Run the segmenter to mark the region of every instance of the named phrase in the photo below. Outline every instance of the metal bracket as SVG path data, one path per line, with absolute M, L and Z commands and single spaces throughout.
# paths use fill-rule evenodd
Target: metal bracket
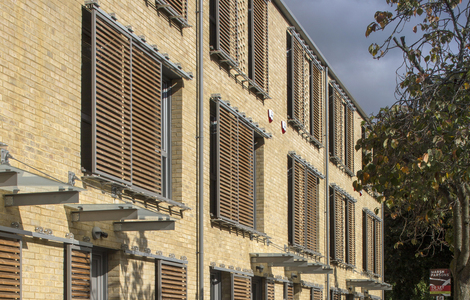
M 145 231 L 166 230 L 175 230 L 175 221 L 173 220 L 168 221 L 167 219 L 163 221 L 138 221 L 116 222 L 113 223 L 114 231 Z
M 1 157 L 1 164 L 4 164 L 9 165 L 9 158 L 13 158 L 12 157 L 9 152 L 8 150 L 4 149 L 0 149 Z
M 75 185 L 75 181 L 76 177 L 74 172 L 69 171 L 68 174 L 68 184 L 72 185 L 73 186 Z
M 43 205 L 54 204 L 79 203 L 79 191 L 56 191 L 54 192 L 28 193 L 14 194 L 8 194 L 4 195 L 5 202 L 5 206 L 20 206 Z

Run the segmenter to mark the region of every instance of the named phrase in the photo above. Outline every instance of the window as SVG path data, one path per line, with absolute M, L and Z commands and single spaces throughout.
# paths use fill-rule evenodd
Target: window
M 22 241 L 18 236 L 5 233 L 0 233 L 0 283 L 0 298 L 5 299 L 21 299 L 21 261 Z
M 331 242 L 331 258 L 337 262 L 343 263 L 352 267 L 356 264 L 355 255 L 356 257 L 355 248 L 355 200 L 345 192 L 337 186 L 334 185 L 330 190 L 330 206 L 331 236 L 330 234 Z
M 147 6 L 151 7 L 157 11 L 164 11 L 169 17 L 169 19 L 174 20 L 179 23 L 179 25 L 183 28 L 192 26 L 187 23 L 187 0 L 156 0 L 154 1 L 145 1 Z
M 66 267 L 65 274 L 66 282 L 64 285 L 66 295 L 65 299 L 70 300 L 75 298 L 90 299 L 92 294 L 99 297 L 95 299 L 105 299 L 96 294 L 99 287 L 92 286 L 92 275 L 90 271 L 92 266 L 92 257 L 91 248 L 75 246 L 67 243 L 66 248 Z M 94 277 L 95 281 L 96 277 Z
M 230 65 L 234 67 L 238 66 L 239 62 L 239 40 L 238 33 L 239 29 L 238 6 L 238 0 L 211 0 L 211 45 L 212 53 L 216 53 Z
M 270 98 L 268 92 L 269 87 L 268 80 L 268 0 L 250 0 L 246 1 L 236 0 L 211 0 L 210 5 L 210 53 L 219 57 L 219 62 L 229 65 L 229 70 L 233 70 L 232 75 L 237 78 L 242 77 L 239 81 L 249 89 L 255 91 L 255 94 L 263 99 Z
M 241 228 L 256 229 L 256 194 L 257 182 L 260 182 L 259 174 L 262 169 L 262 149 L 265 137 L 270 137 L 270 135 L 261 130 L 222 100 L 214 99 L 211 109 L 211 195 L 212 202 L 211 209 L 215 218 L 238 226 Z
M 311 300 L 323 300 L 323 291 L 321 289 L 313 288 L 311 290 Z
M 330 95 L 329 108 L 330 158 L 333 162 L 342 168 L 350 176 L 354 176 L 354 156 L 355 150 L 354 127 L 354 109 L 350 103 L 346 100 L 347 98 L 337 85 L 333 83 L 330 87 L 329 92 Z
M 289 300 L 294 300 L 294 288 L 293 283 L 289 282 L 284 284 L 284 298 L 282 299 Z
M 156 295 L 156 300 L 173 299 L 187 299 L 187 269 L 186 265 L 179 263 L 162 260 L 156 260 L 156 284 L 157 288 Z
M 290 29 L 287 35 L 287 76 L 288 80 L 287 84 L 288 114 L 288 120 L 294 127 L 306 134 L 310 141 L 319 147 L 322 147 L 322 119 L 323 107 L 322 103 L 323 97 L 322 89 L 323 85 L 323 68 L 313 55 L 295 30 Z
M 134 35 L 124 31 L 121 25 L 111 21 L 110 17 L 88 7 L 83 10 L 83 62 L 82 77 L 83 81 L 82 94 L 82 164 L 86 171 L 137 190 L 166 199 L 171 197 L 170 188 L 171 161 L 170 152 L 170 89 L 163 75 L 164 69 L 158 52 L 154 51 Z
M 210 300 L 224 300 L 228 299 L 247 300 L 251 300 L 252 293 L 251 288 L 252 286 L 251 277 L 242 275 L 241 274 L 225 272 L 216 270 L 211 270 L 210 295 Z
M 324 177 L 314 168 L 291 151 L 289 158 L 288 169 L 289 183 L 289 233 L 290 243 L 295 247 L 313 254 L 319 254 L 319 179 Z
M 363 211 L 363 267 L 365 271 L 373 273 L 381 277 L 382 269 L 382 223 L 381 219 L 376 216 L 373 212 L 365 208 Z
M 248 23 L 249 28 L 248 33 L 249 33 L 248 44 L 249 78 L 264 91 L 268 92 L 268 6 L 266 0 L 249 0 L 249 5 L 248 14 L 249 18 Z
M 347 291 L 339 290 L 331 290 L 331 295 L 330 299 L 333 300 L 352 300 L 354 296 L 353 294 L 348 294 Z

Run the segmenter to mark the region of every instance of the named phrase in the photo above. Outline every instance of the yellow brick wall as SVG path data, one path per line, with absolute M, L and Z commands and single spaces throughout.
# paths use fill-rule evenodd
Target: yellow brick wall
M 318 149 L 290 125 L 284 135 L 281 131 L 281 121 L 287 121 L 286 56 L 286 36 L 288 23 L 280 11 L 271 1 L 268 5 L 269 23 L 269 91 L 271 99 L 261 100 L 236 79 L 234 74 L 209 53 L 209 1 L 204 2 L 204 145 L 205 267 L 205 298 L 209 299 L 209 266 L 211 262 L 251 270 L 249 254 L 260 252 L 269 253 L 278 252 L 288 244 L 288 225 L 287 210 L 288 196 L 287 175 L 288 151 L 294 151 L 325 175 L 325 148 Z M 81 21 L 83 1 L 24 1 L 4 0 L 0 5 L 0 142 L 4 142 L 14 158 L 63 181 L 67 181 L 67 172 L 72 171 L 81 177 L 80 121 L 81 117 Z M 183 216 L 171 215 L 177 219 L 175 231 L 133 232 L 113 232 L 112 221 L 92 222 L 71 222 L 70 210 L 61 205 L 28 206 L 4 208 L 4 198 L 0 196 L 0 226 L 10 226 L 11 222 L 20 222 L 20 229 L 34 231 L 36 226 L 51 228 L 55 236 L 62 237 L 71 231 L 78 241 L 90 236 L 92 228 L 98 226 L 109 234 L 108 239 L 90 240 L 96 246 L 119 250 L 122 244 L 160 251 L 166 256 L 173 254 L 178 258 L 184 255 L 188 260 L 188 299 L 196 299 L 197 265 L 197 135 L 197 80 L 173 80 L 172 114 L 172 198 L 191 207 Z M 259 230 L 269 236 L 271 244 L 262 239 L 251 240 L 248 235 L 234 229 L 228 230 L 211 224 L 209 190 L 210 132 L 209 128 L 210 98 L 216 92 L 273 135 L 262 148 L 263 166 L 257 166 L 262 173 L 257 208 Z M 196 74 L 196 1 L 188 1 L 188 22 L 192 27 L 182 29 L 174 22 L 141 1 L 122 0 L 118 1 L 100 0 L 100 8 L 107 13 L 115 13 L 119 23 L 132 26 L 136 35 L 145 35 L 147 42 L 158 46 L 160 52 L 169 54 L 171 61 L 181 63 L 183 70 Z M 63 298 L 63 245 L 27 237 L 23 257 L 23 299 Z M 143 299 L 152 299 L 155 294 L 154 263 L 149 260 L 133 258 L 118 251 L 109 255 L 109 299 L 131 299 L 137 293 Z M 360 195 L 352 190 L 353 179 L 329 162 L 330 183 L 334 182 L 358 200 L 356 207 L 356 271 L 336 268 L 334 276 L 330 276 L 331 285 L 345 289 L 345 279 L 362 278 L 362 207 L 373 210 L 379 205 L 367 194 Z M 325 199 L 325 180 L 320 180 L 319 191 L 320 252 L 324 255 L 318 261 L 326 264 Z M 121 201 L 88 186 L 86 191 L 80 193 L 80 204 L 121 203 Z M 302 274 L 302 280 L 326 286 L 326 276 Z M 247 24 L 242 20 L 241 53 L 246 55 Z M 287 277 L 282 267 L 268 267 L 264 273 Z M 355 112 L 355 139 L 360 138 L 361 115 Z M 12 165 L 37 173 L 37 171 L 12 159 Z M 361 153 L 355 152 L 355 171 L 361 167 Z M 274 112 L 274 121 L 269 123 L 267 115 L 268 108 Z M 276 297 L 282 294 L 282 285 L 276 283 Z M 242 67 L 247 69 L 247 57 L 241 57 Z M 306 293 L 299 292 L 296 299 L 307 299 Z

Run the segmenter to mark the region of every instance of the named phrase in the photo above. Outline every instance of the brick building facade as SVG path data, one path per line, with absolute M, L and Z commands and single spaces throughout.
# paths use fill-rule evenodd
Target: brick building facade
M 0 123 L 0 299 L 382 299 L 382 291 L 390 286 L 383 282 L 383 228 L 381 207 L 368 193 L 360 195 L 351 188 L 355 172 L 362 167 L 362 154 L 354 149 L 355 141 L 360 138 L 366 116 L 281 0 L 203 0 L 202 63 L 198 58 L 198 2 L 183 0 L 18 1 L 8 0 L 0 2 Z M 203 81 L 198 77 L 202 65 Z

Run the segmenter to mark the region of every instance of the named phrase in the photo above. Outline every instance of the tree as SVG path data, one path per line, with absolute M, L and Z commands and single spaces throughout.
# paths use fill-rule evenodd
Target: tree
M 403 53 L 404 63 L 398 74 L 398 85 L 396 91 L 397 102 L 390 108 L 384 108 L 375 116 L 371 117 L 366 136 L 357 143 L 356 150 L 363 149 L 365 166 L 357 173 L 357 180 L 353 183 L 356 190 L 366 189 L 376 194 L 378 200 L 383 201 L 392 212 L 391 217 L 404 219 L 407 230 L 398 244 L 409 241 L 414 245 L 420 245 L 418 255 L 425 255 L 436 246 L 447 245 L 452 249 L 454 257 L 450 266 L 454 282 L 454 299 L 463 300 L 470 299 L 470 143 L 469 139 L 470 119 L 470 63 L 469 59 L 470 39 L 470 4 L 468 0 L 386 0 L 394 11 L 376 11 L 375 20 L 367 27 L 366 35 L 389 28 L 391 33 L 382 45 L 372 44 L 368 49 L 377 60 L 393 49 L 398 49 Z M 407 43 L 404 33 L 417 37 L 411 43 Z
M 385 230 L 384 239 L 384 245 L 385 281 L 393 285 L 393 290 L 389 291 L 385 291 L 385 300 L 399 299 L 404 300 L 433 300 L 436 298 L 430 295 L 429 290 L 429 270 L 443 267 L 450 264 L 453 255 L 447 246 L 433 248 L 433 252 L 425 256 L 415 255 L 420 249 L 420 244 L 414 245 L 409 242 L 396 248 L 396 243 L 401 241 L 401 237 L 406 227 L 407 218 L 391 218 L 392 211 L 385 206 L 384 217 Z M 423 243 L 429 243 L 432 236 L 425 236 L 422 240 Z M 414 213 L 407 212 L 406 217 L 411 217 Z

